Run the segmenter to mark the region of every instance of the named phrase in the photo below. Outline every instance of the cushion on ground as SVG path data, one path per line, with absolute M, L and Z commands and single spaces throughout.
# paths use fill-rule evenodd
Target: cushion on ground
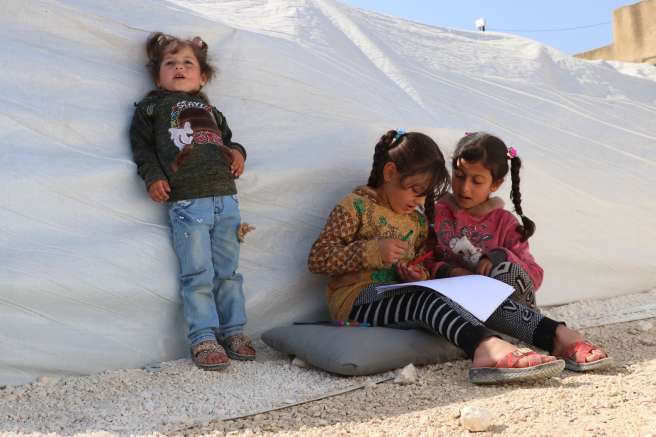
M 349 376 L 374 374 L 405 366 L 410 363 L 417 365 L 437 363 L 463 358 L 464 353 L 441 337 L 416 329 L 405 330 L 379 327 L 343 327 L 324 325 L 295 325 L 270 329 L 262 335 L 262 339 L 266 344 L 279 351 L 295 356 L 309 364 L 332 373 Z

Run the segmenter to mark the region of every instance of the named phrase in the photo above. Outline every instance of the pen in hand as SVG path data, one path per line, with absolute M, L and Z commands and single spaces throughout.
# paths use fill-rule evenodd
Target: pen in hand
M 427 259 L 433 254 L 433 250 L 430 250 L 425 253 L 415 258 L 407 264 L 410 266 L 421 263 Z

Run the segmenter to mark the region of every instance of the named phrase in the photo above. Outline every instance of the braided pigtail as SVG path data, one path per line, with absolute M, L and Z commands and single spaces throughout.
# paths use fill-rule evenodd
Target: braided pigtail
M 434 213 L 435 203 L 438 198 L 436 195 L 436 189 L 432 189 L 427 193 L 424 205 L 424 214 L 430 226 L 434 221 Z
M 525 241 L 533 235 L 535 231 L 535 223 L 523 214 L 521 203 L 520 180 L 519 173 L 521 166 L 521 159 L 517 156 L 515 156 L 510 159 L 510 171 L 512 184 L 510 196 L 513 203 L 515 212 L 520 216 L 523 225 L 518 226 L 518 231 L 522 236 L 521 240 Z
M 440 151 L 439 155 L 439 159 L 434 165 L 433 186 L 427 193 L 424 205 L 424 212 L 429 224 L 434 223 L 435 216 L 434 212 L 435 208 L 435 203 L 442 197 L 449 192 L 451 186 L 448 173 L 446 169 L 445 161 L 443 156 Z
M 395 130 L 390 130 L 383 135 L 375 146 L 372 168 L 367 184 L 371 188 L 378 188 L 382 182 L 383 167 L 389 160 L 389 150 L 396 141 L 395 141 L 397 133 Z
M 434 231 L 435 209 L 435 202 L 441 197 L 437 195 L 438 188 L 436 187 L 429 190 L 426 196 L 424 204 L 424 214 L 426 218 L 428 226 L 428 231 L 427 240 L 424 247 L 432 248 L 436 240 L 435 229 Z

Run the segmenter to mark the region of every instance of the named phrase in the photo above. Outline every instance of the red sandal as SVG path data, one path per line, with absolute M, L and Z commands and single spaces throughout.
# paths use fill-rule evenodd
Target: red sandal
M 561 373 L 565 366 L 565 362 L 560 359 L 545 363 L 542 361 L 543 355 L 539 354 L 528 348 L 519 348 L 503 357 L 496 363 L 495 367 L 471 368 L 469 371 L 469 381 L 475 384 L 496 384 L 514 382 L 533 381 L 546 379 L 552 377 Z M 528 358 L 528 367 L 516 367 L 521 359 L 525 357 Z
M 567 347 L 561 358 L 566 362 L 566 369 L 577 372 L 583 372 L 607 368 L 613 366 L 613 359 L 601 348 L 586 341 L 580 341 L 574 343 Z M 598 350 L 604 353 L 605 357 L 590 362 L 586 361 L 586 357 L 594 350 Z

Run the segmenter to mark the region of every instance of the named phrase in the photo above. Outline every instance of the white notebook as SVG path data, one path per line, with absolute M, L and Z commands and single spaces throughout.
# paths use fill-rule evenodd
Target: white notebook
M 456 302 L 480 320 L 484 322 L 513 292 L 513 287 L 495 279 L 480 275 L 467 275 L 440 279 L 376 286 L 378 293 L 388 290 L 414 285 L 434 290 Z

